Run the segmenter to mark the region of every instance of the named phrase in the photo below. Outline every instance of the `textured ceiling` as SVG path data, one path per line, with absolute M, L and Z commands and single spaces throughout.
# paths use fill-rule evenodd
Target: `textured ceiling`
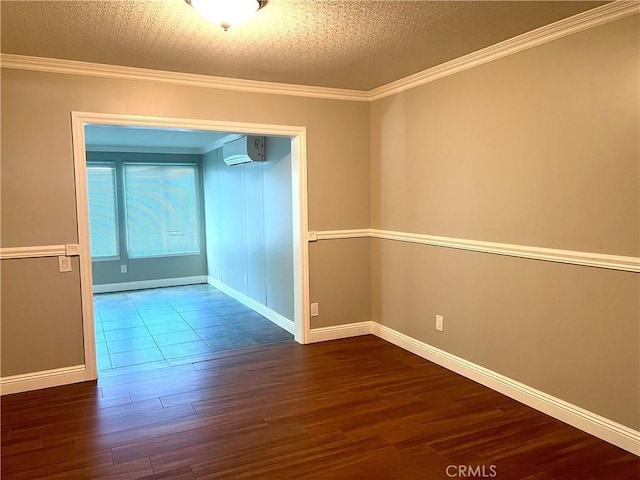
M 433 1 L 358 0 L 354 1 L 300 0 L 272 0 L 249 21 L 226 32 L 202 19 L 184 0 L 18 1 L 1 0 L 1 52 L 189 73 L 298 84 L 367 90 L 380 86 L 607 2 L 577 1 Z

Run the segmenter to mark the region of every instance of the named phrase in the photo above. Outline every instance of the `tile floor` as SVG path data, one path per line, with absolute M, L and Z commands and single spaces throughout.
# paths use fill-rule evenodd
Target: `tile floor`
M 189 363 L 209 359 L 214 352 L 253 345 L 294 340 L 293 336 L 270 321 L 210 285 L 192 285 L 115 293 L 95 294 L 94 299 L 98 370 L 103 373 L 134 366 L 136 370 Z

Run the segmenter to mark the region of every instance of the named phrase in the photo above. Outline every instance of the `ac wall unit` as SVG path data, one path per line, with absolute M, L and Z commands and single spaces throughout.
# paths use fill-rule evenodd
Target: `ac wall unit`
M 223 160 L 229 166 L 233 166 L 256 162 L 263 162 L 266 160 L 265 141 L 265 136 L 242 136 L 236 140 L 226 143 L 222 146 Z

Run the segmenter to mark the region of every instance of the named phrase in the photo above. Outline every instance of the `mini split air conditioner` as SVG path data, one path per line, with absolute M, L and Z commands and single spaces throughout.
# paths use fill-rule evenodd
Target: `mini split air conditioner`
M 265 136 L 243 136 L 235 140 L 225 143 L 222 148 L 223 158 L 224 162 L 229 166 L 233 166 L 256 162 L 263 162 L 266 160 L 265 141 Z

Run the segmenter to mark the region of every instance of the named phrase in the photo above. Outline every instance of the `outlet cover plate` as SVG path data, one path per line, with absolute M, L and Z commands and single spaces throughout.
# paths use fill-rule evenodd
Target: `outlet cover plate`
M 72 270 L 70 257 L 66 256 L 58 256 L 59 273 L 60 272 L 71 272 Z

